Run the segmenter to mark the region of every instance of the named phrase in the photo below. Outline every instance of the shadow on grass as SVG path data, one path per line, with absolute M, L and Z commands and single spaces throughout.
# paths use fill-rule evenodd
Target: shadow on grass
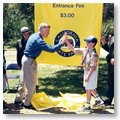
M 69 70 L 63 70 L 55 72 L 53 76 L 55 77 L 53 77 L 39 78 L 39 90 L 42 91 L 46 92 L 47 94 L 55 96 L 59 95 L 59 91 L 63 93 L 84 93 L 84 90 L 82 86 L 84 85 L 82 85 L 83 81 L 82 82 L 83 78 L 83 70 L 79 69 L 74 70 L 76 69 L 71 70 L 73 69 Z
M 7 109 L 3 109 L 3 114 L 20 114 L 20 109 L 22 109 L 22 107 L 18 106 L 16 106 L 12 103 L 7 103 L 6 108 Z
M 59 94 L 59 92 L 66 93 L 75 93 L 80 94 L 85 93 L 85 91 L 83 87 L 83 68 L 81 67 L 73 67 L 76 69 L 70 68 L 72 69 L 66 69 L 58 70 L 55 72 L 54 72 L 52 76 L 43 78 L 44 77 L 39 77 L 38 80 L 39 80 L 37 88 L 37 93 L 40 92 L 44 91 L 46 94 L 54 96 L 58 96 Z M 107 85 L 107 64 L 104 58 L 100 58 L 99 68 L 98 81 L 98 86 L 97 90 L 100 95 L 100 96 L 104 96 L 106 95 Z M 16 93 L 17 91 L 17 85 L 15 88 L 11 88 L 8 90 L 6 91 L 9 93 Z
M 45 78 L 39 77 L 39 89 L 38 87 L 37 92 L 39 92 L 43 91 L 47 93 L 48 95 L 57 96 L 59 95 L 59 91 L 63 93 L 75 93 L 80 94 L 85 93 L 85 91 L 83 87 L 83 71 L 82 67 L 75 67 L 75 69 L 65 70 L 56 71 L 53 76 L 55 77 L 47 77 Z M 107 85 L 107 65 L 104 58 L 101 58 L 100 61 L 99 67 L 98 82 L 98 86 L 97 90 L 98 92 L 101 96 L 105 96 L 106 95 Z

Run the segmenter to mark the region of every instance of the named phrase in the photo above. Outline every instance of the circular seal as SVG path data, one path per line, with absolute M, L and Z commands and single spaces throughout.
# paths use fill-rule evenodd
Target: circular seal
M 77 34 L 71 30 L 64 30 L 59 33 L 57 35 L 54 40 L 54 45 L 56 45 L 61 42 L 63 36 L 66 31 L 68 39 L 68 40 L 74 48 L 79 48 L 80 46 L 80 40 Z M 69 57 L 74 55 L 74 54 L 72 51 L 71 52 L 67 46 L 66 42 L 64 45 L 64 46 L 61 47 L 60 50 L 57 51 L 58 54 L 64 57 Z

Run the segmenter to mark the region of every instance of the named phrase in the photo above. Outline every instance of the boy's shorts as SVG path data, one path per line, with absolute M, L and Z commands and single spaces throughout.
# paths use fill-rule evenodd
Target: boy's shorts
M 89 71 L 85 70 L 84 71 L 84 79 L 83 86 L 84 86 L 86 90 L 93 90 L 97 88 L 97 81 L 98 71 L 96 70 L 93 72 L 91 76 L 89 81 L 87 82 L 85 82 L 85 80 L 87 76 Z

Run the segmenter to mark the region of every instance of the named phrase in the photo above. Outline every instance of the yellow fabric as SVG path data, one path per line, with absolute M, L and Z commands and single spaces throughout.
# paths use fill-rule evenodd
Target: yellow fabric
M 61 3 L 60 5 L 68 6 L 70 7 L 64 7 L 64 8 L 59 6 L 59 3 L 58 4 L 56 3 L 36 3 L 35 6 L 35 31 L 38 32 L 38 27 L 41 22 L 45 22 L 49 24 L 51 26 L 50 33 L 50 34 L 47 39 L 44 40 L 49 44 L 52 45 L 56 44 L 55 43 L 55 41 L 59 43 L 62 38 L 61 36 L 63 35 L 65 30 L 69 30 L 68 33 L 69 33 L 68 38 L 72 40 L 73 41 L 71 41 L 74 46 L 82 48 L 86 46 L 84 39 L 90 35 L 93 35 L 97 37 L 98 38 L 98 42 L 96 46 L 96 48 L 99 55 L 100 47 L 100 40 L 101 32 L 102 18 L 103 4 L 101 3 Z M 72 55 L 73 53 L 69 50 L 67 46 L 63 46 L 58 52 L 60 53 L 58 54 L 57 52 L 50 54 L 52 53 L 46 52 L 42 52 L 42 54 L 37 58 L 37 62 L 40 63 L 54 64 L 69 65 L 79 66 L 81 62 L 81 56 Z M 55 40 L 56 36 L 58 40 Z M 57 6 L 58 6 L 60 7 L 54 7 Z M 76 36 L 77 34 L 78 38 Z M 81 43 L 80 44 L 80 45 L 77 44 Z
M 38 110 L 42 110 L 47 109 L 53 107 L 60 107 L 60 108 L 65 110 L 63 111 L 77 111 L 78 109 L 79 108 L 83 106 L 84 104 L 85 106 L 86 100 L 86 94 L 72 94 L 68 93 L 64 94 L 60 92 L 61 97 L 56 98 L 46 95 L 46 93 L 44 92 L 40 93 L 38 93 L 33 95 L 31 102 L 35 109 Z M 92 97 L 91 104 L 92 105 L 93 105 L 95 101 L 94 100 Z
M 31 102 L 35 109 L 40 110 L 46 109 L 56 106 L 57 103 L 58 105 L 58 101 L 57 100 L 55 101 L 51 99 L 51 98 L 46 95 L 46 93 L 42 92 L 43 93 L 38 93 L 33 95 Z

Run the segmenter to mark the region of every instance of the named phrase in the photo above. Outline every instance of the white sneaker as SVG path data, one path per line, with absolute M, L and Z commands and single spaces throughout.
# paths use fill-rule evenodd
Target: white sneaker
M 93 107 L 104 106 L 104 102 L 101 100 L 96 100 L 93 106 Z
M 84 107 L 77 109 L 79 110 L 75 113 L 82 114 L 87 114 L 91 113 L 91 108 L 89 107 L 84 106 Z

